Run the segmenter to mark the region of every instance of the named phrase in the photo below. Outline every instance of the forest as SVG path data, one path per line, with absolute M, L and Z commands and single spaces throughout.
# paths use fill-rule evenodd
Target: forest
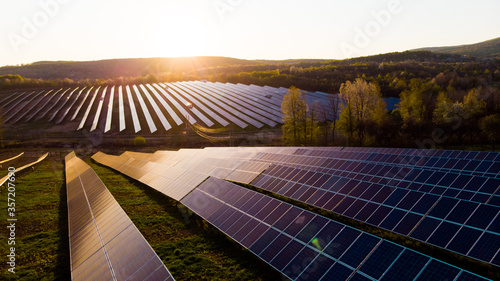
M 500 140 L 500 58 L 481 58 L 456 54 L 443 54 L 426 51 L 408 51 L 342 60 L 320 60 L 252 61 L 227 58 L 193 58 L 188 66 L 167 67 L 160 62 L 148 59 L 146 68 L 135 66 L 137 76 L 114 76 L 110 74 L 105 78 L 89 78 L 74 80 L 57 71 L 57 64 L 50 66 L 57 79 L 28 78 L 17 74 L 0 75 L 0 91 L 14 91 L 20 89 L 101 85 L 113 85 L 200 80 L 274 86 L 288 88 L 293 87 L 308 91 L 319 91 L 334 94 L 340 93 L 336 110 L 331 104 L 318 110 L 317 106 L 309 106 L 304 113 L 314 119 L 309 123 L 320 128 L 310 130 L 314 136 L 296 138 L 288 143 L 296 145 L 327 145 L 398 146 L 427 148 L 453 146 L 477 146 L 490 145 L 493 149 Z M 375 97 L 396 97 L 402 99 L 396 109 L 389 112 L 378 105 L 378 99 L 369 99 L 364 102 L 372 105 L 354 112 L 346 119 L 346 112 L 351 110 L 346 93 L 350 91 L 346 85 L 359 85 L 366 82 L 365 90 L 356 90 L 361 98 L 368 87 Z M 325 110 L 329 108 L 328 114 L 334 114 L 339 121 L 321 123 L 320 112 Z M 352 102 L 354 109 L 359 105 Z

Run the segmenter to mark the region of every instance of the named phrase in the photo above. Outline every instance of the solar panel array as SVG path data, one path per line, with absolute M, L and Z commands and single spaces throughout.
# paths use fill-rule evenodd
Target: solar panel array
M 71 272 L 72 280 L 174 280 L 161 260 L 156 254 L 92 169 L 72 152 L 66 156 L 65 161 L 68 213 L 69 236 Z
M 292 280 L 484 280 L 483 278 L 401 246 L 315 214 L 284 202 L 222 180 L 211 177 L 181 200 L 182 203 L 256 255 Z
M 15 173 L 18 174 L 29 168 L 34 166 L 44 160 L 48 155 L 48 153 L 46 153 L 33 162 L 27 164 L 17 168 L 15 168 Z M 2 186 L 8 180 L 11 175 L 9 174 L 7 174 L 7 175 L 0 179 L 0 186 Z M 24 154 L 24 152 L 14 157 L 1 161 L 0 160 L 0 164 L 5 163 L 12 160 L 16 159 Z
M 375 151 L 368 149 L 346 149 L 340 152 L 333 152 L 310 149 L 298 149 L 293 156 L 276 153 L 263 153 L 257 157 L 260 161 L 275 163 L 250 184 L 257 187 L 358 220 L 473 258 L 500 266 L 500 208 L 497 202 L 500 184 L 497 167 L 500 162 L 499 153 L 465 152 L 460 157 L 460 152 L 442 151 L 395 150 Z M 439 163 L 435 158 L 451 158 L 440 162 L 445 164 L 450 162 L 466 164 L 471 161 L 486 161 L 490 167 L 476 175 L 464 170 L 460 171 L 434 165 L 430 168 L 424 165 L 429 162 Z M 458 196 L 465 192 L 474 194 L 464 199 Z M 426 154 L 415 156 L 415 152 Z
M 207 148 L 202 150 L 186 149 L 148 154 L 127 152 L 118 157 L 99 153 L 92 158 L 145 183 L 171 197 L 182 202 L 194 211 L 270 264 L 294 280 L 310 276 L 310 272 L 295 270 L 293 274 L 289 271 L 293 266 L 294 255 L 303 260 L 305 253 L 314 253 L 313 260 L 324 253 L 325 244 L 315 253 L 305 245 L 317 246 L 311 241 L 296 241 L 296 236 L 287 235 L 285 226 L 278 227 L 257 217 L 258 212 L 267 216 L 275 209 L 276 215 L 288 223 L 295 221 L 284 210 L 276 208 L 276 204 L 291 207 L 277 200 L 266 208 L 272 198 L 254 192 L 229 183 L 220 179 L 249 184 L 313 205 L 445 248 L 449 250 L 497 265 L 499 243 L 497 229 L 500 221 L 498 206 L 443 195 L 439 196 L 433 194 L 392 185 L 381 176 L 378 182 L 370 182 L 375 176 L 357 171 L 339 170 L 330 167 L 328 163 L 350 160 L 357 161 L 355 166 L 376 164 L 382 153 L 384 159 L 393 159 L 392 166 L 387 161 L 381 166 L 400 167 L 410 169 L 402 173 L 396 173 L 389 180 L 405 178 L 412 169 L 423 169 L 423 164 L 418 161 L 409 166 L 406 160 L 393 160 L 417 155 L 421 156 L 438 157 L 434 151 L 334 148 L 306 148 L 278 147 L 274 148 Z M 387 275 L 390 270 L 378 276 L 368 270 L 363 272 L 361 263 L 369 260 L 369 255 L 352 265 L 342 260 L 343 255 L 332 259 L 321 274 L 327 274 L 328 269 L 335 267 L 335 272 L 344 272 L 354 280 L 390 280 L 390 276 L 394 276 L 412 272 L 409 268 Z M 444 272 L 456 272 L 449 280 L 468 280 L 465 273 L 456 279 L 459 269 L 451 269 L 437 261 L 431 261 L 425 256 L 426 270 L 415 269 L 417 275 L 393 280 L 412 280 L 416 276 L 422 280 L 428 280 L 422 276 L 439 276 Z M 382 245 L 388 245 L 388 241 L 373 243 L 363 242 L 356 246 L 358 237 L 372 237 L 367 239 L 374 242 L 377 238 L 360 232 L 354 236 L 350 234 L 344 250 L 354 247 L 356 253 L 371 255 Z M 158 177 L 162 177 L 162 169 L 168 175 L 172 169 L 180 169 L 197 173 L 201 177 L 195 182 L 190 182 L 190 176 L 179 176 L 171 181 L 165 176 L 161 185 L 148 184 L 148 171 L 153 171 Z M 406 249 L 398 251 L 390 262 L 399 265 L 391 270 L 404 268 L 404 260 L 394 262 L 396 258 L 402 256 L 418 260 L 416 254 Z M 498 163 L 498 153 L 468 153 L 470 158 Z M 265 234 L 270 236 L 262 241 L 262 249 L 255 249 L 253 237 Z M 276 240 L 278 246 L 263 255 L 266 246 L 278 236 L 285 240 Z M 498 172 L 491 174 L 489 169 L 480 176 L 489 179 L 496 179 Z M 458 153 L 444 151 L 440 155 L 463 157 Z M 425 240 L 416 235 L 427 231 L 430 238 Z M 264 200 L 265 205 L 256 205 L 257 200 Z M 383 255 L 393 246 L 386 246 Z M 258 233 L 250 236 L 252 228 Z M 360 245 L 373 248 L 368 251 Z M 428 221 L 439 223 L 430 226 Z M 283 256 L 277 258 L 282 248 Z M 358 217 L 362 212 L 367 218 Z M 254 213 L 248 213 L 253 205 Z M 387 155 L 398 155 L 394 159 Z M 289 261 L 293 265 L 287 268 Z M 181 185 L 182 192 L 177 191 Z M 431 273 L 432 267 L 437 271 Z
M 282 114 L 279 107 L 288 89 L 284 88 L 261 87 L 253 85 L 229 84 L 193 81 L 187 82 L 142 84 L 138 85 L 92 87 L 45 90 L 15 94 L 4 102 L 1 106 L 7 109 L 4 114 L 4 120 L 11 124 L 41 120 L 49 123 L 62 124 L 74 124 L 74 130 L 86 130 L 117 133 L 126 130 L 136 133 L 146 129 L 146 133 L 164 132 L 181 126 L 188 119 L 190 124 L 198 123 L 205 127 L 226 127 L 233 123 L 241 129 L 251 127 L 255 128 L 274 127 L 282 123 Z M 317 100 L 325 103 L 329 95 L 307 92 L 307 101 L 311 103 Z

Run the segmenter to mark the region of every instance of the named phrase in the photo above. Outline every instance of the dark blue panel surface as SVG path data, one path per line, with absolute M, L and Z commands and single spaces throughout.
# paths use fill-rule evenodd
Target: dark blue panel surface
M 404 235 L 408 235 L 411 231 L 419 222 L 422 218 L 422 216 L 417 214 L 411 213 L 407 213 L 406 215 L 394 229 L 393 231 Z
M 249 249 L 253 252 L 258 255 L 269 246 L 269 244 L 277 238 L 279 234 L 279 232 L 274 229 L 270 228 L 267 232 L 262 235 Z
M 382 242 L 375 250 L 370 256 L 363 264 L 359 270 L 367 274 L 376 279 L 379 279 L 382 275 L 391 265 L 394 261 L 400 254 L 403 250 L 403 247 L 386 241 L 382 241 Z
M 283 271 L 287 276 L 293 280 L 299 276 L 316 258 L 320 253 L 314 250 L 309 247 L 304 247 L 288 264 Z M 330 260 L 332 264 L 333 264 L 333 260 Z M 303 273 L 306 275 L 308 273 Z M 303 277 L 306 278 L 306 276 Z
M 339 263 L 336 263 L 323 277 L 321 280 L 325 281 L 338 280 L 348 280 L 348 277 L 353 273 L 353 269 L 351 269 Z
M 432 216 L 436 218 L 441 218 L 441 219 L 445 218 L 448 214 L 455 206 L 458 202 L 459 200 L 457 199 L 442 197 L 438 202 L 432 209 L 429 214 L 429 216 Z
M 468 255 L 481 260 L 490 261 L 495 255 L 500 247 L 500 236 L 485 232 L 478 241 L 476 245 L 472 249 Z
M 478 230 L 467 227 L 464 226 L 456 235 L 446 248 L 453 251 L 466 255 L 468 252 L 480 236 L 482 232 Z
M 390 281 L 413 280 L 420 272 L 430 259 L 425 256 L 410 250 L 405 250 L 399 257 L 396 261 L 383 276 L 380 280 Z
M 366 234 L 362 234 L 346 252 L 342 256 L 340 260 L 356 269 L 360 264 L 373 249 L 382 239 Z
M 478 207 L 479 203 L 464 201 L 460 201 L 458 204 L 448 216 L 446 219 L 447 220 L 455 222 L 462 224 L 471 216 L 477 207 Z
M 431 260 L 424 270 L 420 274 L 416 280 L 421 281 L 434 281 L 453 280 L 460 272 L 460 270 L 447 264 L 435 260 Z
M 289 244 L 285 245 L 287 246 L 281 249 L 283 250 L 277 254 L 271 262 L 272 267 L 273 266 L 280 271 L 282 271 L 293 258 L 306 246 L 294 240 L 292 240 Z
M 428 242 L 432 244 L 436 245 L 440 247 L 445 247 L 450 241 L 456 233 L 460 228 L 460 225 L 453 224 L 448 222 L 444 221 L 436 230 L 427 241 Z
M 426 241 L 428 238 L 441 222 L 441 221 L 432 218 L 426 217 L 415 229 L 412 233 L 411 231 L 410 237 L 423 241 Z
M 360 231 L 345 227 L 337 236 L 336 236 L 324 250 L 324 254 L 325 253 L 335 258 L 339 258 L 352 244 L 358 237 L 361 233 Z
M 321 277 L 332 267 L 335 262 L 331 259 L 323 255 L 319 255 L 313 262 L 309 264 L 307 268 L 306 268 L 298 278 L 297 280 L 309 281 L 310 280 L 320 280 Z

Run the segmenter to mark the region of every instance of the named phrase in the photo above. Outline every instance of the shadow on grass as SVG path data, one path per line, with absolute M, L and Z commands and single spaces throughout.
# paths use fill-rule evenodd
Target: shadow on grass
M 66 182 L 66 174 L 67 173 L 63 172 L 63 183 L 60 189 L 59 194 L 60 202 L 59 200 L 58 217 L 58 233 L 59 241 L 57 249 L 58 254 L 57 257 L 56 270 L 55 274 L 56 280 L 70 280 L 71 278 L 70 266 L 69 245 L 68 215 L 67 203 Z M 63 169 L 66 167 L 63 159 L 62 161 L 63 165 Z

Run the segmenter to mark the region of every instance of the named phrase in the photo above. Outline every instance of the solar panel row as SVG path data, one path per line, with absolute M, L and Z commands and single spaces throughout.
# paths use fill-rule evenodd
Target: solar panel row
M 450 250 L 500 266 L 499 259 L 495 258 L 500 246 L 500 208 L 489 205 L 416 191 L 386 186 L 382 183 L 373 183 L 339 175 L 335 172 L 325 173 L 294 168 L 284 165 L 273 165 L 251 184 L 260 188 L 352 218 L 392 231 Z
M 355 161 L 357 169 L 350 169 L 348 173 L 344 170 L 329 166 L 326 155 L 337 156 L 341 148 L 318 148 L 314 149 L 290 148 L 261 148 L 257 149 L 229 148 L 208 148 L 201 151 L 184 150 L 184 159 L 170 164 L 207 175 L 242 183 L 248 183 L 252 181 L 252 185 L 383 228 L 427 242 L 452 251 L 498 265 L 498 238 L 500 223 L 499 208 L 464 199 L 449 197 L 447 192 L 443 195 L 437 195 L 419 190 L 413 190 L 392 184 L 393 177 L 383 182 L 377 175 L 370 176 L 364 175 L 360 169 L 368 164 Z M 244 167 L 241 165 L 249 165 L 259 168 L 251 173 L 239 168 L 235 172 L 234 167 Z M 273 161 L 281 164 L 273 164 L 257 178 L 253 180 L 267 166 L 259 166 Z M 159 162 L 172 156 L 166 155 L 149 161 Z M 490 178 L 483 184 L 490 187 Z M 444 184 L 443 189 L 447 190 L 453 188 Z M 373 178 L 378 177 L 377 181 L 368 180 L 367 177 Z M 186 157 L 188 151 L 193 151 L 190 157 Z M 374 170 L 385 169 L 384 165 Z
M 162 262 L 92 169 L 72 152 L 65 157 L 65 167 L 67 191 L 68 218 L 72 280 L 174 280 Z
M 36 161 L 32 162 L 17 168 L 15 168 L 15 173 L 18 174 L 27 169 L 34 166 L 44 160 L 48 155 L 48 153 L 46 153 L 38 158 Z M 1 186 L 9 179 L 10 175 L 8 173 L 7 175 L 0 179 L 0 186 Z M 1 161 L 0 163 L 4 163 L 15 159 L 19 157 L 24 154 L 24 152 L 12 158 Z
M 130 126 L 137 134 L 141 129 L 141 120 L 145 120 L 142 127 L 147 126 L 152 134 L 160 128 L 168 132 L 172 127 L 170 119 L 179 127 L 188 119 L 191 124 L 201 122 L 209 128 L 216 124 L 226 128 L 231 122 L 241 128 L 246 128 L 250 125 L 256 128 L 261 128 L 265 125 L 272 127 L 282 123 L 282 115 L 280 108 L 286 89 L 281 89 L 251 85 L 191 81 L 193 82 L 182 82 L 125 86 L 126 95 L 124 95 L 122 86 L 118 86 L 118 102 L 115 104 L 115 86 L 111 87 L 108 94 L 108 87 L 72 88 L 18 94 L 7 100 L 3 107 L 10 105 L 5 114 L 7 122 L 14 123 L 22 121 L 27 122 L 33 119 L 40 120 L 46 118 L 48 122 L 54 121 L 58 124 L 78 120 L 78 124 L 75 129 L 80 130 L 87 127 L 92 131 L 99 129 L 106 133 L 115 130 L 120 132 L 126 129 L 126 119 L 131 118 L 133 122 Z M 307 93 L 307 100 L 311 103 L 316 100 L 326 103 L 329 96 L 315 93 Z M 114 120 L 113 112 L 118 112 L 116 120 Z M 73 112 L 71 118 L 68 117 L 69 112 Z
M 332 171 L 341 172 L 345 174 L 355 173 L 357 179 L 362 177 L 369 181 L 406 189 L 417 190 L 424 192 L 494 205 L 500 206 L 500 179 L 497 174 L 500 169 L 500 160 L 482 160 L 485 164 L 486 172 L 478 173 L 474 175 L 454 170 L 444 170 L 438 165 L 427 167 L 403 164 L 406 160 L 397 164 L 374 160 L 363 160 L 372 157 L 373 153 L 365 153 L 361 155 L 355 153 L 316 151 L 310 155 L 303 154 L 304 148 L 297 152 L 303 155 L 281 155 L 273 153 L 263 153 L 258 160 L 276 163 L 285 163 L 306 169 L 313 169 L 324 172 Z M 392 161 L 402 157 L 388 155 L 383 157 Z M 455 162 L 462 161 L 461 159 L 451 159 Z
M 210 177 L 196 189 L 180 201 L 196 213 L 292 280 L 470 280 L 484 280 L 483 278 L 414 251 L 294 206 L 256 192 L 216 178 Z
M 439 276 L 448 280 L 484 280 L 483 278 L 387 241 L 338 223 L 291 205 L 211 176 L 197 187 L 193 187 L 180 199 L 182 203 L 271 265 L 293 280 L 354 280 L 427 280 L 428 276 Z M 127 152 L 118 157 L 99 153 L 92 157 L 100 163 L 126 171 L 130 167 L 142 167 L 158 171 L 159 166 L 150 165 L 154 163 L 167 163 L 172 167 L 184 168 L 202 173 L 212 173 L 223 165 L 227 168 L 244 159 L 244 165 L 256 165 L 255 161 L 248 161 L 267 148 L 257 148 L 253 151 L 246 149 L 220 149 L 216 149 L 170 151 L 148 154 Z M 160 191 L 169 196 L 168 181 L 167 186 Z M 282 148 L 282 151 L 293 152 L 293 148 Z M 218 162 L 216 158 L 224 158 L 226 162 Z

